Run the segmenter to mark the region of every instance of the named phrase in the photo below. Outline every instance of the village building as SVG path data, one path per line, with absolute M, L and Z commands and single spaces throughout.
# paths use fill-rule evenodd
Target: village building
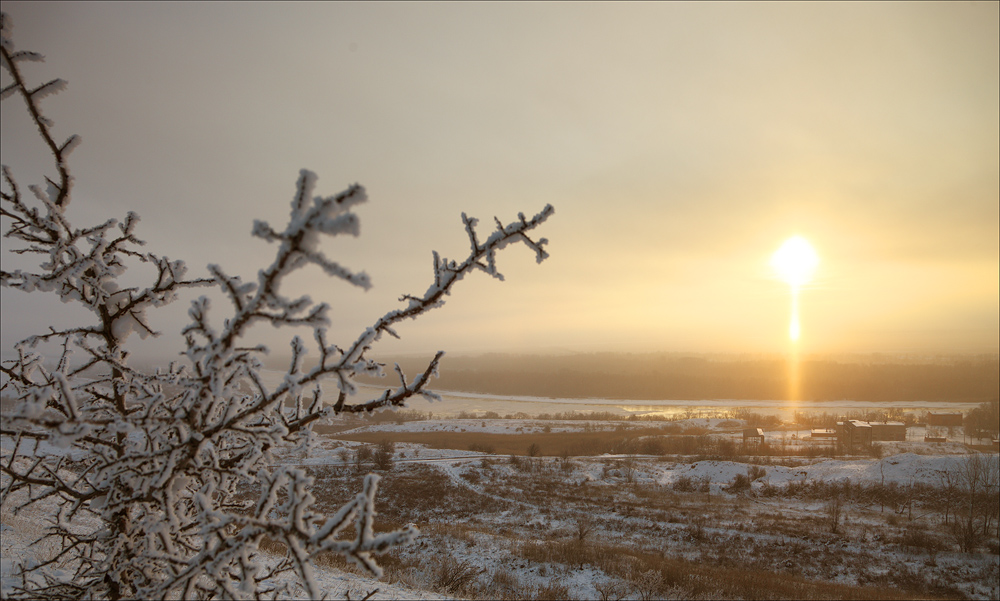
M 746 445 L 752 445 L 763 444 L 764 440 L 764 431 L 760 428 L 747 428 L 743 430 L 743 443 Z
M 819 429 L 812 429 L 810 437 L 814 439 L 824 439 L 828 440 L 832 439 L 836 439 L 838 435 L 836 429 L 826 428 L 821 428 Z
M 860 446 L 870 446 L 872 442 L 872 430 L 871 425 L 867 422 L 859 420 L 849 420 L 842 422 L 837 422 L 839 438 L 840 442 L 850 449 Z
M 906 441 L 906 427 L 904 423 L 900 422 L 869 422 L 872 428 L 872 441 Z
M 930 412 L 928 415 L 927 426 L 942 426 L 946 427 L 959 426 L 963 426 L 963 414 L 960 412 Z
M 860 420 L 848 420 L 837 423 L 837 437 L 840 442 L 849 448 L 869 445 L 873 442 L 906 441 L 906 425 L 901 422 L 868 422 Z

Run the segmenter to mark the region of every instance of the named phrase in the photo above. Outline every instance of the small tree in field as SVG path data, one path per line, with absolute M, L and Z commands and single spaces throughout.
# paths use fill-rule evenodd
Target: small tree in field
M 395 452 L 395 446 L 391 441 L 383 440 L 377 446 L 372 457 L 374 467 L 379 470 L 386 471 L 391 470 L 393 466 L 393 456 Z
M 384 333 L 394 337 L 396 324 L 442 305 L 455 283 L 477 269 L 499 279 L 495 254 L 510 243 L 523 242 L 543 261 L 545 241 L 528 235 L 554 212 L 550 205 L 530 219 L 522 216 L 480 240 L 474 219 L 462 216 L 471 246 L 468 256 L 460 262 L 433 255 L 433 280 L 424 294 L 402 296 L 403 307 L 386 313 L 343 348 L 325 339 L 330 307 L 305 297 L 287 298 L 278 289 L 287 275 L 310 264 L 357 287 L 370 287 L 369 277 L 328 260 L 317 248 L 321 235 L 358 234 L 358 219 L 350 209 L 367 198 L 359 184 L 331 196 L 313 196 L 317 176 L 303 169 L 297 180 L 288 223 L 281 229 L 257 220 L 251 235 L 276 245 L 275 259 L 248 282 L 211 264 L 208 278 L 187 278 L 184 262 L 142 251 L 136 214 L 80 228 L 67 216 L 72 180 L 67 159 L 80 137 L 56 141 L 39 101 L 64 87 L 62 79 L 31 87 L 22 76 L 21 64 L 42 59 L 37 53 L 14 50 L 9 16 L 2 15 L 3 99 L 20 96 L 52 157 L 56 174 L 26 195 L 7 167 L 3 166 L 2 214 L 6 237 L 16 243 L 13 252 L 40 258 L 35 268 L 2 272 L 2 285 L 26 292 L 50 293 L 90 310 L 90 322 L 33 336 L 16 345 L 17 358 L 2 365 L 3 391 L 16 397 L 15 409 L 3 420 L 1 435 L 12 443 L 0 462 L 2 504 L 20 511 L 37 503 L 52 517 L 46 536 L 60 542 L 57 556 L 23 567 L 17 596 L 28 598 L 197 598 L 324 597 L 313 575 L 312 561 L 320 552 L 338 553 L 376 576 L 382 572 L 372 556 L 411 541 L 418 532 L 412 526 L 385 534 L 372 531 L 378 476 L 367 475 L 361 491 L 332 516 L 313 511 L 312 479 L 299 469 L 272 466 L 275 450 L 305 448 L 315 420 L 332 415 L 401 407 L 411 396 L 438 397 L 426 388 L 444 353 L 436 353 L 423 372 L 410 379 L 396 365 L 397 384 L 370 401 L 348 402 L 356 375 L 383 375 L 383 367 L 368 355 Z M 147 314 L 177 298 L 179 292 L 198 287 L 218 288 L 230 305 L 221 326 L 209 319 L 209 300 L 203 296 L 192 301 L 180 361 L 150 375 L 129 365 L 127 343 L 131 334 L 155 335 Z M 319 352 L 315 368 L 305 368 L 305 343 L 297 336 L 291 340 L 292 359 L 281 383 L 272 389 L 260 377 L 262 347 L 241 343 L 250 328 L 258 324 L 310 327 Z M 127 268 L 143 265 L 149 277 L 146 286 L 124 287 L 118 282 Z M 265 537 L 286 547 L 284 559 L 266 561 L 257 548 Z M 45 361 L 38 346 L 57 349 L 52 363 Z M 341 536 L 353 524 L 351 538 Z

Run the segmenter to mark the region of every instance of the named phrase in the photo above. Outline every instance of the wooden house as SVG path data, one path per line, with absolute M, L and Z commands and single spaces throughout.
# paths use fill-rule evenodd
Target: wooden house
M 751 445 L 763 444 L 764 440 L 764 434 L 762 428 L 747 428 L 743 430 L 743 443 Z

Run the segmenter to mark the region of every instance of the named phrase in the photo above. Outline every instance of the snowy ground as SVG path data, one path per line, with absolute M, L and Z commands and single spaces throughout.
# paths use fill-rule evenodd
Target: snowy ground
M 920 501 L 880 505 L 861 499 L 846 500 L 839 534 L 830 533 L 827 495 L 833 486 L 888 487 L 906 491 L 922 485 L 933 491 L 962 463 L 970 450 L 962 443 L 923 443 L 923 428 L 911 428 L 907 441 L 881 443 L 883 457 L 743 457 L 738 460 L 612 455 L 525 459 L 516 467 L 509 459 L 461 449 L 434 449 L 415 444 L 396 444 L 396 475 L 418 474 L 421 479 L 445 478 L 446 489 L 428 493 L 427 505 L 457 504 L 459 508 L 429 511 L 418 505 L 390 515 L 395 519 L 418 522 L 425 531 L 425 548 L 402 553 L 402 568 L 392 576 L 435 589 L 435 577 L 427 575 L 428 548 L 444 548 L 453 568 L 466 567 L 473 576 L 465 588 L 436 590 L 468 597 L 528 597 L 548 594 L 575 598 L 638 597 L 742 596 L 693 590 L 689 585 L 662 586 L 654 593 L 640 590 L 650 571 L 631 573 L 586 561 L 576 566 L 561 559 L 538 561 L 539 549 L 572 542 L 581 519 L 594 520 L 590 544 L 599 549 L 616 545 L 704 563 L 738 563 L 749 569 L 812 579 L 820 583 L 864 588 L 861 596 L 875 596 L 873 590 L 890 591 L 892 595 L 994 599 L 1000 592 L 1000 564 L 996 552 L 960 554 L 933 507 Z M 333 435 L 305 458 L 286 458 L 290 462 L 315 466 L 317 479 L 346 494 L 352 474 L 351 457 L 361 443 L 334 439 L 358 434 L 448 432 L 521 435 L 602 430 L 624 433 L 656 423 L 518 419 L 445 419 L 363 425 Z M 738 420 L 694 418 L 670 423 L 675 429 L 698 428 L 713 436 L 738 441 L 743 423 Z M 810 440 L 809 430 L 782 429 L 764 432 L 768 443 L 794 450 L 827 443 Z M 764 474 L 744 492 L 731 493 L 732 482 L 758 462 Z M 813 486 L 813 496 L 784 497 L 780 492 L 795 484 Z M 812 592 L 809 596 L 858 594 L 840 591 Z M 697 490 L 681 493 L 685 481 Z M 420 496 L 412 487 L 406 494 Z
M 378 587 L 375 599 L 498 598 L 572 598 L 865 597 L 892 598 L 923 597 L 993 599 L 1000 597 L 1000 555 L 986 543 L 975 553 L 960 553 L 931 498 L 914 496 L 908 505 L 896 498 L 880 504 L 864 496 L 864 491 L 888 485 L 895 491 L 940 487 L 944 476 L 962 463 L 969 450 L 961 443 L 923 443 L 923 432 L 911 429 L 910 441 L 882 444 L 883 457 L 742 457 L 729 461 L 716 458 L 603 455 L 514 459 L 459 449 L 434 449 L 415 443 L 396 443 L 393 469 L 385 473 L 377 500 L 382 520 L 389 525 L 415 522 L 423 533 L 417 544 L 382 559 L 387 575 L 380 583 L 334 565 L 319 565 L 318 579 L 333 598 L 359 598 Z M 644 422 L 518 419 L 444 419 L 362 425 L 320 438 L 308 454 L 279 457 L 279 462 L 307 466 L 316 480 L 315 495 L 332 511 L 357 490 L 362 471 L 353 462 L 361 443 L 336 439 L 350 434 L 445 432 L 519 435 L 605 431 L 622 433 L 652 425 Z M 45 512 L 40 509 L 14 516 L 5 506 L 0 523 L 2 590 L 9 593 L 17 563 L 52 551 L 34 543 L 43 528 Z M 669 423 L 679 429 L 697 428 L 712 436 L 738 441 L 743 422 L 718 418 L 693 418 Z M 806 429 L 765 431 L 767 443 L 806 450 L 813 444 Z M 837 528 L 830 528 L 830 495 L 847 481 L 857 490 L 846 498 Z M 757 463 L 763 472 L 744 491 L 732 491 L 734 481 Z M 766 584 L 740 583 L 744 573 L 765 574 Z M 10 450 L 10 440 L 0 439 L 5 456 Z
M 940 472 L 960 461 L 960 457 L 905 454 L 884 458 L 882 471 L 877 460 L 822 460 L 801 467 L 765 466 L 767 475 L 744 494 L 730 494 L 726 490 L 736 476 L 747 473 L 748 464 L 723 461 L 697 461 L 689 464 L 638 458 L 630 467 L 628 457 L 575 458 L 565 471 L 554 458 L 536 459 L 533 468 L 515 467 L 506 459 L 429 461 L 417 475 L 423 480 L 447 479 L 425 494 L 426 506 L 411 504 L 388 513 L 392 520 L 413 519 L 426 531 L 427 548 L 401 554 L 411 577 L 424 566 L 429 548 L 443 549 L 453 563 L 467 564 L 477 573 L 476 584 L 453 592 L 461 596 L 499 597 L 510 588 L 530 597 L 545 587 L 565 587 L 561 594 L 571 598 L 601 598 L 616 585 L 629 597 L 640 596 L 641 574 L 585 554 L 579 563 L 557 557 L 561 545 L 573 544 L 580 520 L 591 520 L 593 531 L 586 541 L 595 554 L 640 555 L 649 553 L 724 566 L 735 561 L 746 568 L 848 586 L 898 588 L 901 598 L 924 594 L 989 599 L 997 596 L 998 561 L 995 553 L 961 554 L 950 548 L 913 550 L 899 542 L 916 524 L 931 537 L 945 537 L 925 515 L 911 524 L 901 506 L 885 509 L 861 502 L 849 504 L 839 534 L 831 534 L 825 526 L 825 498 L 768 498 L 760 494 L 765 482 L 778 487 L 792 481 L 844 481 L 875 483 L 883 481 L 907 485 L 914 482 L 937 484 Z M 706 492 L 676 493 L 672 486 L 682 477 L 707 483 Z M 346 484 L 351 479 L 333 470 L 315 472 L 319 481 Z M 652 598 L 672 594 L 683 599 L 692 591 L 683 587 L 672 592 L 658 589 Z M 387 491 L 383 504 L 399 503 L 398 493 Z M 397 465 L 400 479 L 416 465 Z M 410 484 L 405 489 L 408 496 L 424 496 Z M 434 586 L 434 578 L 424 578 L 423 586 Z M 543 553 L 554 555 L 546 561 L 538 557 Z
M 907 441 L 880 444 L 884 457 L 744 457 L 734 460 L 614 455 L 521 459 L 518 467 L 510 459 L 455 449 L 433 449 L 411 444 L 397 444 L 397 471 L 412 470 L 420 462 L 451 484 L 449 498 L 471 493 L 468 510 L 423 515 L 418 508 L 399 517 L 425 523 L 428 539 L 461 563 L 468 563 L 480 575 L 459 596 L 505 596 L 513 588 L 528 597 L 547 587 L 572 598 L 729 596 L 758 596 L 757 592 L 704 592 L 683 583 L 642 590 L 644 579 L 656 571 L 630 572 L 591 558 L 577 565 L 566 559 L 541 560 L 527 547 L 547 548 L 571 543 L 581 518 L 595 522 L 587 544 L 619 553 L 649 553 L 724 566 L 732 564 L 777 575 L 805 578 L 832 586 L 863 587 L 861 596 L 998 598 L 1000 569 L 996 547 L 985 553 L 960 553 L 928 497 L 904 503 L 898 499 L 881 505 L 863 497 L 866 490 L 887 486 L 890 491 L 937 490 L 970 452 L 963 443 L 924 443 L 922 428 L 911 428 Z M 626 422 L 589 423 L 585 421 L 449 419 L 366 425 L 338 434 L 452 432 L 531 435 L 544 432 L 627 431 L 657 424 Z M 669 423 L 676 428 L 701 428 L 711 435 L 738 441 L 743 423 L 737 420 L 695 418 Z M 809 430 L 766 430 L 766 442 L 792 451 L 827 442 L 810 440 Z M 327 466 L 316 478 L 345 479 L 349 469 L 332 448 L 311 454 L 310 463 Z M 863 491 L 845 500 L 837 534 L 829 532 L 829 492 L 847 484 Z M 730 492 L 734 480 L 758 462 L 763 474 L 743 492 Z M 846 596 L 859 594 L 855 591 L 806 591 L 803 596 Z M 781 492 L 794 485 L 810 492 L 791 497 Z M 328 441 L 327 445 L 355 448 L 361 443 Z M 696 490 L 682 492 L 685 481 Z M 438 533 L 448 523 L 449 535 Z

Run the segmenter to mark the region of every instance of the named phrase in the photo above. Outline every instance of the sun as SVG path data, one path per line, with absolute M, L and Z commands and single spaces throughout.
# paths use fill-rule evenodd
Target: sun
M 799 236 L 794 236 L 783 243 L 781 247 L 772 255 L 771 266 L 782 280 L 789 284 L 791 288 L 792 306 L 789 328 L 789 337 L 792 341 L 797 343 L 801 335 L 799 320 L 799 305 L 798 300 L 800 288 L 810 280 L 819 262 L 819 258 L 810 244 L 803 238 Z
M 791 287 L 791 313 L 789 323 L 788 335 L 791 342 L 791 351 L 789 360 L 788 400 L 794 403 L 800 396 L 799 351 L 799 341 L 801 334 L 799 311 L 799 294 L 803 285 L 810 281 L 819 262 L 819 258 L 811 245 L 802 236 L 794 236 L 784 242 L 771 258 L 770 264 L 780 278 Z
M 819 258 L 810 244 L 803 238 L 798 235 L 787 240 L 772 256 L 770 263 L 781 279 L 796 289 L 809 281 L 819 262 Z

